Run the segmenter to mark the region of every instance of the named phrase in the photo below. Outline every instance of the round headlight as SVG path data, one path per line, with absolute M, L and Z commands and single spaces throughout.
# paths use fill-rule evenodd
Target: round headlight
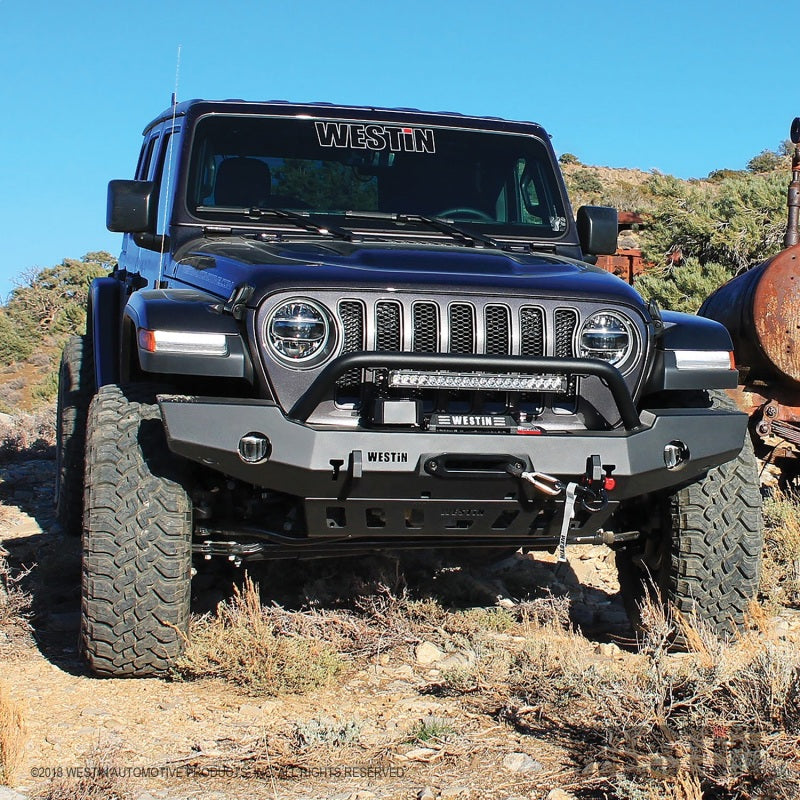
M 631 330 L 631 323 L 620 314 L 608 311 L 603 311 L 588 317 L 581 328 L 579 346 L 579 353 L 581 357 L 596 358 L 603 360 L 613 365 L 618 365 L 625 361 L 631 353 L 634 340 Z
M 283 361 L 299 365 L 303 365 L 321 358 L 328 352 L 331 335 L 331 325 L 329 315 L 324 308 L 309 300 L 297 299 L 284 302 L 275 308 L 269 316 L 266 323 L 266 344 L 273 354 Z

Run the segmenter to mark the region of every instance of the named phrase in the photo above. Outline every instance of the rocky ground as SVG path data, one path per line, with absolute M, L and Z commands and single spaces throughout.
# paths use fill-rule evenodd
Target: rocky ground
M 78 658 L 79 608 L 79 541 L 61 534 L 51 512 L 52 461 L 45 457 L 0 464 L 0 538 L 13 568 L 32 567 L 22 586 L 32 593 L 32 635 L 27 644 L 8 636 L 0 645 L 0 678 L 25 714 L 26 742 L 12 789 L 0 788 L 0 799 L 37 796 L 60 800 L 101 797 L 216 800 L 238 797 L 457 800 L 473 798 L 568 798 L 577 773 L 600 768 L 590 754 L 565 749 L 557 740 L 531 734 L 509 720 L 487 692 L 452 695 L 436 690 L 443 672 L 469 659 L 464 653 L 444 652 L 431 641 L 412 641 L 365 659 L 354 658 L 337 685 L 304 695 L 265 696 L 216 680 L 101 680 L 88 674 Z M 408 571 L 401 577 L 407 591 L 437 596 L 443 604 L 513 606 L 528 593 L 569 595 L 572 621 L 593 644 L 597 664 L 638 659 L 619 594 L 612 553 L 604 547 L 574 548 L 568 568 L 557 569 L 552 557 L 515 555 L 492 566 Z M 350 571 L 363 574 L 364 564 L 326 562 L 291 573 L 306 587 L 315 586 L 317 607 L 331 601 L 320 588 Z M 206 612 L 228 591 L 236 574 L 201 575 L 193 610 Z M 278 577 L 267 568 L 260 576 L 262 593 L 275 586 L 272 599 L 288 608 L 310 600 L 291 590 L 285 566 Z M 403 563 L 383 560 L 381 570 L 394 563 L 399 577 Z

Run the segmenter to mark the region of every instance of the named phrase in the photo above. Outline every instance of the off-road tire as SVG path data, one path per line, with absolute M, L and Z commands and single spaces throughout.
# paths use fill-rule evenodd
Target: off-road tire
M 82 610 L 81 625 L 83 654 L 91 670 L 98 675 L 142 677 L 166 674 L 184 648 L 188 627 L 190 599 L 192 514 L 190 500 L 183 486 L 180 466 L 168 451 L 154 391 L 145 387 L 103 386 L 91 403 L 88 417 L 82 577 Z
M 749 605 L 757 593 L 764 536 L 758 470 L 750 438 L 746 435 L 743 449 L 736 458 L 711 470 L 701 479 L 660 500 L 653 512 L 660 522 L 639 547 L 631 546 L 617 552 L 617 563 L 623 597 L 633 624 L 639 625 L 639 605 L 649 591 L 654 598 L 677 610 L 690 621 L 694 615 L 719 636 L 728 637 L 744 624 Z M 724 397 L 714 393 L 714 406 L 728 406 Z M 685 639 L 678 628 L 677 643 Z
M 56 419 L 56 473 L 54 498 L 57 518 L 64 532 L 76 536 L 80 535 L 83 511 L 85 442 L 87 414 L 94 391 L 94 365 L 91 339 L 88 335 L 79 336 L 75 335 L 68 339 L 63 350 L 59 372 Z

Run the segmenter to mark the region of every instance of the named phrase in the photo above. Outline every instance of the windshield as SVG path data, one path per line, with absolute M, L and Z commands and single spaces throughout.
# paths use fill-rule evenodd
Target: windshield
M 187 199 L 190 212 L 201 218 L 247 219 L 249 209 L 287 209 L 305 214 L 343 216 L 347 213 L 386 226 L 386 215 L 417 215 L 447 219 L 480 226 L 495 235 L 517 235 L 529 238 L 559 238 L 567 228 L 565 214 L 546 148 L 536 137 L 450 128 L 326 120 L 215 115 L 201 119 L 196 128 Z

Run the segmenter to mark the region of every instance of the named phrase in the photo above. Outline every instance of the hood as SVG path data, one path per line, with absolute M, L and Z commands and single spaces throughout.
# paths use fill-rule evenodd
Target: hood
M 351 293 L 359 288 L 375 290 L 453 291 L 455 287 L 467 294 L 489 294 L 605 300 L 642 307 L 643 303 L 639 295 L 624 281 L 592 265 L 560 256 L 537 253 L 517 253 L 481 248 L 420 244 L 356 244 L 348 242 L 260 242 L 238 237 L 190 242 L 176 254 L 175 279 L 226 298 L 241 284 L 251 284 L 255 290 L 250 301 L 255 304 L 272 291 L 295 287 L 299 290 L 341 287 Z

